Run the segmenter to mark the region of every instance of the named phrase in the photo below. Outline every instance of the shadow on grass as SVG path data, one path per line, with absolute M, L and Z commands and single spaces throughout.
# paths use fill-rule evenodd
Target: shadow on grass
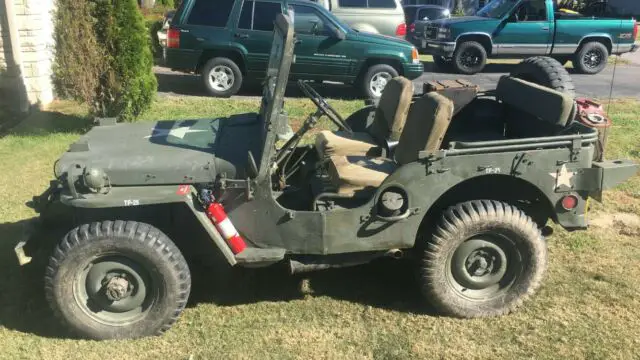
M 0 135 L 1 136 L 9 134 L 27 136 L 45 136 L 54 133 L 83 133 L 89 130 L 92 125 L 91 119 L 81 114 L 67 114 L 56 111 L 38 110 L 34 110 L 26 119 L 16 126 L 11 129 L 5 134 Z
M 2 276 L 0 278 L 0 326 L 13 330 L 45 337 L 60 338 L 67 338 L 72 336 L 59 323 L 53 316 L 44 297 L 44 272 L 46 257 L 34 258 L 33 263 L 20 268 L 14 252 L 14 247 L 23 235 L 27 220 L 17 222 L 0 224 L 0 263 Z M 47 234 L 47 237 L 56 238 L 58 234 Z
M 221 258 L 216 258 L 213 264 L 194 263 L 190 258 L 190 267 L 192 275 L 192 290 L 188 307 L 201 303 L 215 303 L 221 306 L 232 306 L 266 301 L 283 302 L 321 296 L 397 311 L 435 314 L 421 297 L 409 262 L 386 259 L 381 259 L 366 265 L 294 275 L 290 275 L 285 266 L 279 265 L 258 269 L 232 268 L 220 262 Z M 13 248 L 21 237 L 27 220 L 21 222 L 0 224 L 0 270 L 3 275 L 0 280 L 0 326 L 8 329 L 50 338 L 76 338 L 53 315 L 45 299 L 43 277 L 49 254 L 57 240 L 63 237 L 63 231 L 49 232 L 37 235 L 46 245 L 34 258 L 31 264 L 19 267 Z
M 193 287 L 190 304 L 214 302 L 222 306 L 230 306 L 268 301 L 278 302 L 304 299 L 308 297 L 328 297 L 338 300 L 348 301 L 379 308 L 405 312 L 435 314 L 434 310 L 429 306 L 420 294 L 417 282 L 409 262 L 387 259 L 380 259 L 364 265 L 290 275 L 286 266 L 278 265 L 260 269 L 232 269 L 228 272 L 214 269 L 192 271 Z M 216 274 L 213 281 L 212 274 Z
M 205 87 L 200 77 L 195 75 L 175 73 L 162 73 L 156 72 L 156 77 L 158 81 L 158 92 L 166 94 L 194 96 L 210 96 L 206 91 Z M 358 89 L 352 86 L 339 83 L 325 83 L 320 84 L 314 82 L 313 86 L 321 96 L 326 97 L 350 100 L 356 100 L 365 98 Z M 258 82 L 245 84 L 236 96 L 251 96 L 262 97 L 262 87 Z M 305 96 L 298 88 L 295 82 L 290 82 L 287 87 L 286 96 L 292 98 L 304 98 Z

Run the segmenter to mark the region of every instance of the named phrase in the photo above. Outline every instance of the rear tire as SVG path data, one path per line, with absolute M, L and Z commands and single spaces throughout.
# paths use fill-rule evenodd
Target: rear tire
M 215 57 L 217 58 L 210 59 L 204 66 L 201 74 L 202 80 L 208 93 L 217 97 L 229 97 L 236 94 L 242 86 L 243 78 L 242 72 L 236 63 L 230 59 L 222 57 Z
M 399 75 L 397 70 L 390 65 L 386 64 L 377 64 L 370 67 L 369 68 L 363 77 L 361 85 L 363 90 L 364 95 L 371 99 L 379 99 L 381 96 L 387 82 L 393 78 Z
M 512 312 L 518 307 L 539 288 L 547 265 L 547 248 L 538 228 L 532 219 L 519 209 L 502 202 L 486 200 L 477 200 L 454 205 L 445 211 L 431 239 L 427 239 L 420 254 L 420 282 L 423 295 L 436 309 L 445 314 L 463 318 L 485 317 L 502 315 Z
M 453 65 L 456 71 L 461 74 L 472 75 L 480 72 L 485 68 L 487 60 L 487 53 L 485 48 L 480 43 L 473 41 L 469 41 L 467 42 L 462 42 L 457 46 L 453 56 Z
M 542 56 L 538 56 L 525 59 L 517 65 L 510 75 L 514 77 L 556 90 L 570 95 L 575 97 L 575 85 L 570 75 L 564 66 L 554 58 Z
M 131 221 L 105 221 L 82 225 L 68 232 L 52 254 L 45 274 L 45 294 L 54 314 L 73 331 L 83 337 L 94 339 L 136 338 L 160 334 L 170 328 L 180 315 L 186 304 L 190 293 L 191 281 L 190 271 L 183 256 L 171 240 L 159 230 L 149 225 Z
M 609 55 L 609 51 L 605 45 L 599 42 L 590 42 L 583 45 L 575 55 L 573 62 L 574 66 L 579 73 L 586 74 L 597 74 L 606 68 Z

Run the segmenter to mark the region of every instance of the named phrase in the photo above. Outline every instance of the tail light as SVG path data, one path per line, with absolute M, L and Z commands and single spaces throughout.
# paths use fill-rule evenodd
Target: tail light
M 179 48 L 180 44 L 180 30 L 173 27 L 170 27 L 167 32 L 167 48 Z
M 564 197 L 561 199 L 561 205 L 564 209 L 568 211 L 573 209 L 577 207 L 578 203 L 578 198 L 573 195 L 569 195 Z
M 638 22 L 635 22 L 633 32 L 633 36 L 632 38 L 635 42 L 635 38 L 636 39 L 638 35 L 639 27 Z
M 407 32 L 407 28 L 406 23 L 401 23 L 401 24 L 397 26 L 396 32 L 396 36 L 405 36 Z
M 411 24 L 409 27 L 409 32 L 413 33 L 414 31 L 415 33 L 415 24 Z

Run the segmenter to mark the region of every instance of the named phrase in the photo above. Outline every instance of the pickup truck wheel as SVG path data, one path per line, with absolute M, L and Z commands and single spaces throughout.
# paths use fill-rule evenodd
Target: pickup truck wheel
M 560 62 L 553 58 L 544 56 L 537 56 L 528 58 L 519 63 L 510 74 L 511 76 L 559 91 L 575 97 L 575 85 L 570 75 L 564 66 Z
M 170 239 L 159 230 L 147 224 L 129 221 L 105 221 L 82 225 L 68 232 L 52 254 L 45 274 L 45 294 L 54 314 L 80 336 L 95 339 L 136 338 L 159 334 L 170 328 L 186 305 L 191 285 L 191 276 L 184 257 Z
M 201 76 L 207 91 L 212 95 L 218 97 L 229 97 L 236 94 L 242 86 L 243 77 L 239 67 L 235 62 L 227 58 L 221 57 L 210 59 L 203 67 Z
M 423 294 L 435 308 L 443 313 L 457 317 L 468 318 L 503 315 L 512 312 L 537 290 L 541 283 L 547 264 L 547 248 L 538 228 L 532 219 L 520 210 L 505 203 L 487 200 L 478 200 L 462 203 L 451 207 L 445 211 L 432 237 L 425 245 L 421 253 L 420 280 Z
M 487 54 L 485 48 L 479 43 L 474 41 L 462 42 L 457 46 L 453 56 L 453 64 L 456 71 L 462 74 L 471 75 L 481 72 L 486 65 L 487 59 Z
M 596 74 L 602 71 L 606 67 L 609 55 L 607 47 L 603 44 L 599 42 L 589 42 L 582 46 L 582 48 L 575 54 L 574 65 L 577 71 L 584 74 Z
M 398 76 L 397 70 L 390 65 L 386 64 L 377 64 L 370 67 L 365 74 L 362 81 L 363 91 L 368 98 L 375 99 L 380 98 L 387 83 L 393 78 Z

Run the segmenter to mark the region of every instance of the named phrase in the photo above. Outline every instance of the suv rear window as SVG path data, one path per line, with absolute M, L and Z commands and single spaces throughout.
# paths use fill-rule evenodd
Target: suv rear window
M 210 0 L 196 0 L 190 11 L 188 18 L 187 23 L 193 25 L 199 25 L 219 27 L 225 27 L 234 4 L 235 0 L 218 0 L 214 1 Z
M 261 31 L 273 31 L 274 27 L 274 22 L 278 13 L 282 13 L 281 4 L 279 3 L 256 1 L 244 1 L 240 17 L 238 24 L 238 28 L 245 29 L 249 29 Z
M 387 8 L 394 9 L 396 8 L 396 4 L 395 0 L 339 0 L 338 3 L 340 7 L 351 8 Z

